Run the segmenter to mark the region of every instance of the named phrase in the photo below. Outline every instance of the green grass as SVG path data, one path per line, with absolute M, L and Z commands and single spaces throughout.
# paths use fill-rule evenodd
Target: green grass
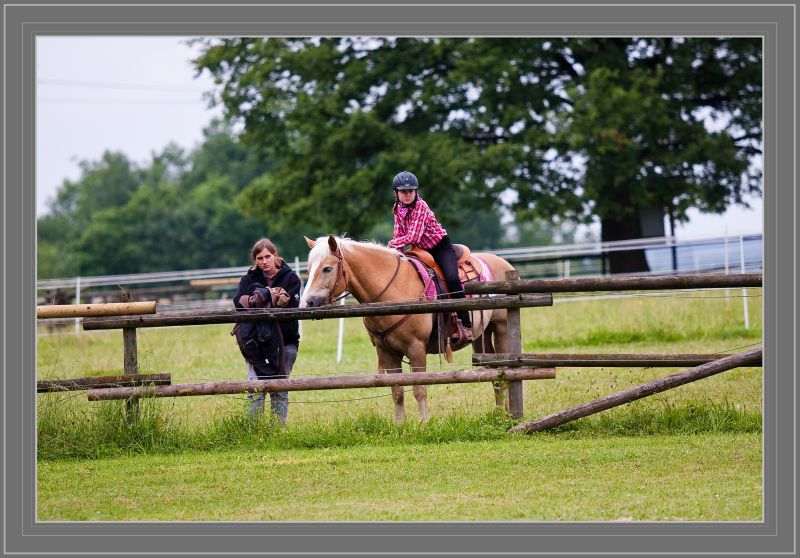
M 495 412 L 491 387 L 486 384 L 439 385 L 427 388 L 432 421 L 421 427 L 413 394 L 406 392 L 407 422 L 396 427 L 388 388 L 291 392 L 289 424 L 283 430 L 270 420 L 249 420 L 244 395 L 194 397 L 142 400 L 139 423 L 127 425 L 120 402 L 89 403 L 84 392 L 37 395 L 39 519 L 102 519 L 485 520 L 546 519 L 761 520 L 761 368 L 744 368 L 727 372 L 531 436 L 510 435 L 506 430 L 514 421 Z M 760 297 L 749 299 L 751 330 L 743 327 L 741 299 L 726 300 L 717 293 L 559 303 L 553 307 L 522 310 L 524 352 L 647 353 L 736 352 L 761 341 Z M 140 373 L 170 372 L 174 383 L 246 379 L 244 366 L 228 325 L 138 329 Z M 562 368 L 555 379 L 525 382 L 525 421 L 672 373 L 677 368 Z M 122 372 L 122 332 L 102 331 L 38 337 L 37 379 L 69 378 Z M 359 319 L 345 320 L 344 361 L 335 363 L 337 321 L 303 322 L 303 339 L 293 377 L 374 373 L 376 356 Z M 470 350 L 457 352 L 455 365 L 430 355 L 428 369 L 470 368 Z M 273 463 L 285 464 L 286 483 L 267 474 Z M 347 485 L 340 502 L 326 487 Z M 203 485 L 208 494 L 194 494 L 195 484 Z M 286 496 L 266 499 L 262 495 L 274 491 Z
M 452 414 L 433 417 L 427 425 L 411 420 L 397 426 L 389 416 L 373 413 L 336 417 L 324 424 L 303 423 L 284 430 L 269 414 L 257 419 L 235 412 L 211 418 L 202 428 L 172 418 L 164 411 L 164 400 L 144 400 L 140 402 L 139 420 L 129 424 L 126 419 L 123 406 L 116 402 L 102 402 L 82 415 L 57 407 L 49 409 L 41 408 L 38 435 L 39 460 L 96 459 L 159 453 L 179 453 L 183 451 L 256 450 L 278 450 L 409 444 L 436 444 L 454 442 L 497 440 L 511 437 L 506 430 L 516 422 L 498 410 L 485 415 Z M 675 407 L 668 403 L 655 410 L 641 403 L 634 403 L 617 410 L 560 426 L 552 431 L 576 437 L 672 435 L 714 433 L 761 433 L 761 414 L 739 410 L 733 403 L 708 401 Z
M 315 449 L 272 449 L 151 455 L 79 462 L 42 462 L 39 467 L 39 520 L 147 520 L 344 521 L 490 520 L 507 521 L 570 520 L 757 520 L 761 519 L 760 435 L 730 434 L 717 435 L 586 438 L 573 439 L 550 435 L 516 436 L 505 439 L 431 444 L 391 444 Z

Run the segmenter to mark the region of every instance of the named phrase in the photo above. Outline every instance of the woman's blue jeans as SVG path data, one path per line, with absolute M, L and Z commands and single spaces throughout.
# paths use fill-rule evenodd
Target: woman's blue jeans
M 285 424 L 288 413 L 288 392 L 270 392 L 270 407 L 272 412 Z M 249 403 L 248 414 L 255 416 L 258 414 L 263 413 L 265 405 L 265 392 L 248 394 Z M 284 345 L 284 351 L 286 372 L 286 376 L 280 377 L 288 377 L 291 372 L 297 357 L 298 351 L 298 345 Z M 248 380 L 260 380 L 251 364 L 247 362 Z

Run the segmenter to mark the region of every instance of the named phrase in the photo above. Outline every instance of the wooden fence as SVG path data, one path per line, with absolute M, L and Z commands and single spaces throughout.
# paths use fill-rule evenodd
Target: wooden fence
M 171 396 L 222 393 L 253 391 L 251 382 L 220 382 L 202 387 L 156 385 L 164 382 L 152 382 L 144 388 L 133 379 L 139 377 L 136 329 L 146 327 L 160 327 L 244 322 L 262 320 L 312 320 L 351 317 L 418 314 L 464 310 L 477 311 L 504 308 L 508 311 L 510 328 L 509 335 L 517 340 L 510 345 L 521 350 L 521 338 L 519 328 L 519 308 L 552 306 L 552 294 L 520 294 L 511 296 L 498 296 L 427 302 L 375 303 L 344 307 L 310 308 L 274 308 L 264 309 L 170 313 L 152 315 L 155 311 L 155 302 L 123 304 L 119 303 L 42 307 L 36 312 L 39 318 L 64 317 L 87 317 L 83 322 L 83 330 L 123 329 L 123 376 L 129 380 L 126 385 L 103 386 L 99 385 L 89 391 L 90 400 L 101 398 L 125 399 L 129 419 L 135 413 L 139 397 L 158 396 L 168 392 Z M 505 380 L 503 370 L 462 371 L 397 377 L 387 376 L 380 379 L 357 378 L 356 383 L 365 382 L 364 387 L 377 387 L 383 385 L 415 385 L 485 381 L 497 382 L 499 377 L 510 386 L 509 402 L 512 414 L 518 418 L 522 418 L 522 398 L 521 383 L 523 379 L 539 379 L 553 377 L 554 371 L 549 369 L 515 371 Z M 351 377 L 323 379 L 306 383 L 292 380 L 284 390 L 309 389 L 334 389 L 355 386 Z M 82 389 L 91 382 L 64 381 L 50 381 L 40 386 L 39 392 L 73 389 Z M 269 391 L 272 384 L 262 384 L 278 380 L 255 381 L 259 391 Z M 515 279 L 519 276 L 513 272 L 506 278 Z
M 133 411 L 139 397 L 159 397 L 251 392 L 412 385 L 490 381 L 506 381 L 509 386 L 509 410 L 513 418 L 523 418 L 523 380 L 554 378 L 556 367 L 643 366 L 694 366 L 677 379 L 640 386 L 621 396 L 609 396 L 608 400 L 573 411 L 568 410 L 558 418 L 583 416 L 626 402 L 633 392 L 641 397 L 691 381 L 738 366 L 760 364 L 760 349 L 737 355 L 706 354 L 674 355 L 653 354 L 641 355 L 624 354 L 590 355 L 523 354 L 520 321 L 520 308 L 549 306 L 553 304 L 552 293 L 573 292 L 761 287 L 763 278 L 758 274 L 726 275 L 689 275 L 650 277 L 610 277 L 522 281 L 514 270 L 502 281 L 468 284 L 465 289 L 468 294 L 495 294 L 506 295 L 429 302 L 373 303 L 352 306 L 297 309 L 262 309 L 243 311 L 212 311 L 90 318 L 83 322 L 84 330 L 123 329 L 124 376 L 138 375 L 138 362 L 136 332 L 137 328 L 229 323 L 262 320 L 312 320 L 351 317 L 415 314 L 505 308 L 508 312 L 509 352 L 504 354 L 473 354 L 473 364 L 485 368 L 481 370 L 415 373 L 408 375 L 382 375 L 335 377 L 316 379 L 282 379 L 245 382 L 214 382 L 204 384 L 118 387 L 88 390 L 90 400 L 125 399 L 127 411 Z M 530 432 L 540 429 L 540 424 L 562 424 L 545 416 L 548 420 L 533 426 L 518 425 L 514 430 Z

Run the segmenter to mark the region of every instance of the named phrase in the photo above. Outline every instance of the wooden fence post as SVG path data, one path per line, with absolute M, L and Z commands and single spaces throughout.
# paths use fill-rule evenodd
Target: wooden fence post
M 124 375 L 127 376 L 138 374 L 137 336 L 137 332 L 136 328 L 123 328 L 124 358 Z M 137 399 L 130 398 L 125 401 L 125 408 L 126 418 L 129 424 L 133 423 L 137 419 L 139 404 Z
M 507 321 L 508 349 L 509 353 L 522 353 L 522 347 L 520 309 L 509 308 L 507 311 Z M 523 418 L 523 385 L 522 381 L 512 381 L 508 383 L 509 413 L 513 418 L 518 419 Z M 516 270 L 506 271 L 505 278 L 508 281 L 514 281 L 519 280 L 520 276 Z

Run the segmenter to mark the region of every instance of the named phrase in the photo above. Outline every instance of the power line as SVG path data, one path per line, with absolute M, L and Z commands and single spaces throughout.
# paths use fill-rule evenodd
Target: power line
M 201 103 L 206 104 L 205 100 L 195 98 L 189 99 L 145 99 L 141 98 L 133 99 L 113 99 L 109 98 L 101 99 L 77 98 L 40 97 L 36 100 L 45 103 L 66 103 L 89 104 L 194 104 Z
M 185 92 L 190 91 L 194 92 L 203 91 L 201 87 L 180 86 L 148 84 L 121 83 L 85 81 L 60 79 L 42 78 L 38 78 L 37 83 L 44 84 L 59 85 L 81 87 L 92 87 L 116 89 L 131 89 L 157 91 L 168 91 Z

